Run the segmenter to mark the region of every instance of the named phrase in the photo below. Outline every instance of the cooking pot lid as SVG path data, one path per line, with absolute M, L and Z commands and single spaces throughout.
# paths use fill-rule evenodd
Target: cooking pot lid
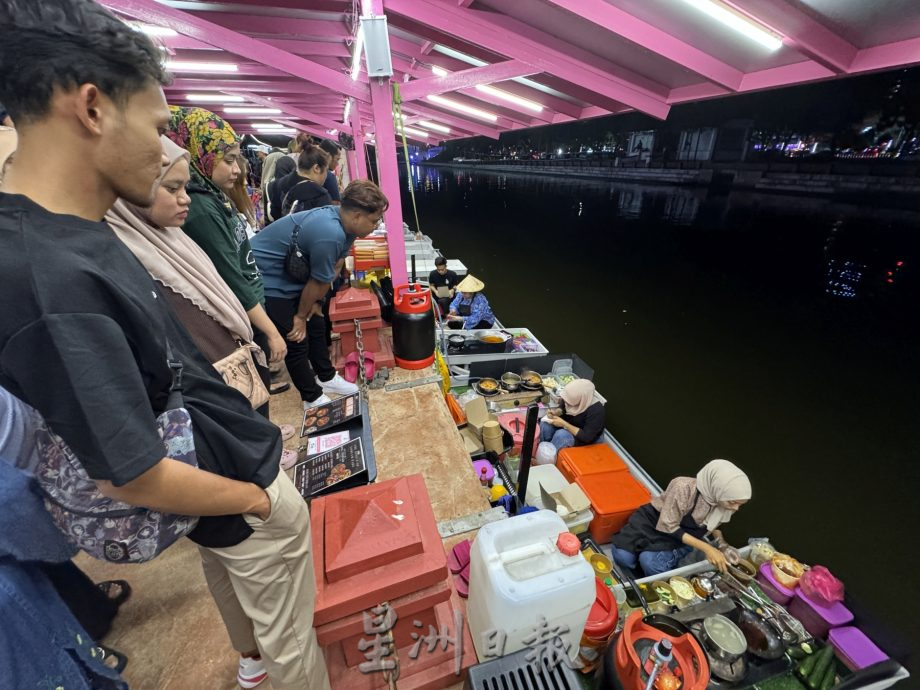
M 703 622 L 703 627 L 711 643 L 727 654 L 736 655 L 743 654 L 747 648 L 747 642 L 743 633 L 734 623 L 724 616 L 720 615 L 714 615 L 706 618 Z

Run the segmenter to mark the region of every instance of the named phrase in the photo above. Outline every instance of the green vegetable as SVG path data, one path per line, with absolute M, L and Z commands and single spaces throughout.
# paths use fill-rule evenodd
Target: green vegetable
M 828 668 L 832 661 L 834 656 L 833 648 L 829 645 L 821 650 L 816 656 L 817 662 L 807 677 L 806 681 L 809 687 L 815 690 L 820 687 Z
M 809 678 L 815 667 L 821 658 L 825 650 L 823 650 L 817 654 L 813 654 L 805 658 L 799 665 L 797 669 L 797 672 L 800 677 L 806 680 Z
M 819 686 L 819 690 L 831 690 L 836 684 L 837 669 L 836 665 L 833 661 L 829 665 L 823 678 Z
M 814 651 L 813 647 L 808 643 L 807 642 L 803 643 L 802 643 L 801 647 L 803 651 L 807 654 L 812 654 Z
M 790 647 L 787 651 L 787 653 L 792 659 L 801 660 L 807 657 L 810 653 L 810 647 L 807 651 L 804 646 L 796 646 Z

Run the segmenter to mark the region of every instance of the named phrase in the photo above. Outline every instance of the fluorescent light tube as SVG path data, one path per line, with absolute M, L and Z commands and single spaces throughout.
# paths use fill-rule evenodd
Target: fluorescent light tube
M 250 125 L 259 129 L 271 130 L 280 129 L 289 129 L 291 128 L 283 124 L 275 123 L 254 122 Z
M 349 122 L 349 117 L 351 110 L 352 104 L 352 100 L 348 99 L 345 105 L 343 115 L 343 123 L 348 124 Z
M 487 111 L 477 108 L 449 99 L 436 95 L 428 95 L 427 99 L 434 103 L 438 104 L 444 107 L 492 122 L 497 122 L 498 116 Z
M 217 73 L 229 73 L 238 71 L 238 65 L 233 63 L 211 62 L 197 62 L 168 60 L 166 66 L 167 70 L 171 71 L 186 72 Z
M 449 127 L 435 123 L 425 120 L 420 120 L 415 123 L 427 129 L 428 129 L 446 134 L 450 134 L 451 131 Z
M 361 54 L 363 49 L 364 35 L 362 27 L 359 25 L 354 44 L 350 74 L 352 80 L 356 81 L 360 73 L 360 68 Z
M 243 107 L 225 107 L 222 112 L 229 114 L 243 114 L 266 115 L 275 115 L 283 113 L 280 109 L 260 107 L 251 107 L 245 106 Z
M 542 112 L 543 106 L 535 102 L 498 89 L 488 85 L 477 85 L 475 89 L 481 92 L 492 96 L 499 99 L 504 100 L 535 112 Z
M 427 138 L 429 135 L 429 133 L 410 127 L 404 125 L 403 129 L 406 134 L 421 138 Z
M 742 34 L 748 38 L 771 50 L 778 50 L 783 44 L 782 38 L 770 30 L 738 12 L 723 4 L 714 0 L 683 0 L 688 4 L 712 18 Z
M 230 96 L 218 94 L 187 94 L 186 99 L 190 101 L 196 101 L 210 103 L 239 103 L 244 102 L 244 98 L 237 96 Z
M 431 70 L 435 75 L 441 77 L 446 76 L 451 73 L 445 69 L 435 65 L 431 66 Z

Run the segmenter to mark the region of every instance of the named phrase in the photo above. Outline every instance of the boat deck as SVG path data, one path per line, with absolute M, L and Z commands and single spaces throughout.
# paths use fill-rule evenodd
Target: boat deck
M 81 554 L 75 561 L 95 581 L 126 578 L 134 588 L 132 598 L 124 605 L 104 643 L 126 654 L 130 660 L 123 675 L 133 690 L 183 690 L 187 688 L 236 689 L 237 658 L 204 579 L 196 546 L 184 539 L 150 563 L 138 565 L 110 565 Z M 437 521 L 454 519 L 486 510 L 490 507 L 477 480 L 470 470 L 469 457 L 436 383 L 395 391 L 371 390 L 368 395 L 379 481 L 414 473 L 423 473 Z M 277 423 L 293 423 L 298 430 L 302 413 L 299 396 L 293 388 L 271 399 L 271 417 Z M 433 366 L 419 371 L 392 370 L 390 383 L 407 382 L 436 374 Z M 473 534 L 469 533 L 445 540 L 445 548 Z M 300 439 L 296 435 L 284 445 L 296 449 Z M 461 690 L 461 682 L 449 690 Z M 267 681 L 259 688 L 271 688 Z

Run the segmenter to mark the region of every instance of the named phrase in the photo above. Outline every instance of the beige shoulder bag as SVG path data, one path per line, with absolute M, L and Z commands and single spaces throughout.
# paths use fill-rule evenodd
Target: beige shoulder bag
M 257 409 L 269 401 L 270 395 L 259 374 L 253 359 L 254 353 L 254 348 L 261 354 L 257 347 L 246 344 L 241 344 L 233 353 L 213 364 L 214 368 L 218 371 L 229 386 L 239 391 L 249 400 L 252 407 Z

